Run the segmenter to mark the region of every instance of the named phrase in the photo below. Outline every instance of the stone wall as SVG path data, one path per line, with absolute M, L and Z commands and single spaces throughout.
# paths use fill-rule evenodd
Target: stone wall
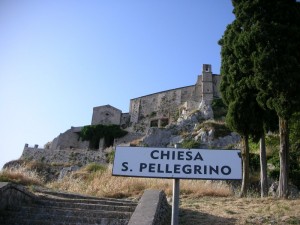
M 92 120 L 91 124 L 94 125 L 100 124 L 107 125 L 113 124 L 120 125 L 122 111 L 116 108 L 109 105 L 106 105 L 102 106 L 94 107 L 93 110 Z
M 197 81 L 195 85 L 187 86 L 160 92 L 136 98 L 130 100 L 130 108 L 129 113 L 131 117 L 130 122 L 134 123 L 138 123 L 148 117 L 148 126 L 151 126 L 151 121 L 155 120 L 168 119 L 169 124 L 175 120 L 175 119 L 179 109 L 184 108 L 184 110 L 191 111 L 196 110 L 202 100 L 205 100 L 209 102 L 215 97 L 219 98 L 220 96 L 219 87 L 221 76 L 212 73 L 211 65 L 207 64 L 204 64 L 202 74 L 197 77 Z
M 139 133 L 129 132 L 128 134 L 123 137 L 119 138 L 114 140 L 114 146 L 130 146 L 131 142 L 136 141 L 134 142 L 138 142 L 143 136 L 144 138 L 144 134 Z
M 128 113 L 122 113 L 121 117 L 121 121 L 120 124 L 122 128 L 127 128 L 125 127 L 129 126 L 130 120 L 130 114 Z
M 101 163 L 105 163 L 105 155 L 106 154 L 101 151 L 97 151 L 80 149 L 69 149 L 53 150 L 49 149 L 37 148 L 27 147 L 25 146 L 22 154 L 20 158 L 20 159 L 29 160 L 33 160 L 51 164 L 51 163 L 60 164 L 85 165 L 92 162 Z
M 214 93 L 213 94 L 214 98 L 221 98 L 221 94 L 219 90 L 221 80 L 221 76 L 219 75 L 217 75 L 213 74 L 213 89 Z
M 89 146 L 89 142 L 87 141 L 81 141 L 79 135 L 80 132 L 83 127 L 70 127 L 72 128 L 68 130 L 63 133 L 61 133 L 58 137 L 54 138 L 52 142 L 50 143 L 49 148 L 50 149 L 54 150 L 59 149 L 71 149 L 75 148 L 82 149 L 87 149 Z
M 155 190 L 145 190 L 145 191 L 138 204 L 138 205 L 135 210 L 129 221 L 128 225 L 161 225 L 166 224 L 170 221 L 171 211 L 170 207 L 167 201 L 165 193 L 163 191 Z
M 28 203 L 36 200 L 36 197 L 22 186 L 10 183 L 4 182 L 0 182 L 0 210 L 11 209 L 16 209 L 21 206 L 24 202 Z
M 163 118 L 167 118 L 171 121 L 175 116 L 179 108 L 183 102 L 187 101 L 192 98 L 195 91 L 195 85 L 179 88 L 157 93 L 133 99 L 130 100 L 130 108 L 131 122 L 136 123 L 145 118 L 148 117 L 152 120 Z

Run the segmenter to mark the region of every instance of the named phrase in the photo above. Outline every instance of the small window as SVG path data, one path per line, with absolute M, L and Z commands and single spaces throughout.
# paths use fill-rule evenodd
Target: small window
M 152 120 L 150 123 L 150 127 L 158 127 L 158 120 Z
M 206 65 L 205 67 L 205 71 L 208 72 L 209 72 L 209 65 Z

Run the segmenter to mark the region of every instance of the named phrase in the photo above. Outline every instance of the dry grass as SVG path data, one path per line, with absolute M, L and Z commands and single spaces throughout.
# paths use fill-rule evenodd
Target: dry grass
M 36 171 L 32 170 L 28 170 L 26 167 L 20 166 L 20 167 L 5 169 L 1 171 L 0 172 L 0 181 L 5 182 L 12 182 L 17 183 L 28 186 L 29 185 L 43 185 L 43 178 L 38 175 Z
M 87 173 L 85 168 L 73 174 L 72 176 L 66 177 L 63 180 L 57 181 L 47 184 L 49 188 L 90 195 L 106 197 L 122 198 L 125 197 L 140 197 L 145 189 L 155 189 L 164 190 L 168 196 L 172 196 L 172 180 L 168 179 L 141 178 L 112 176 L 112 168 L 110 165 L 106 170 L 102 170 L 91 173 Z M 231 196 L 232 193 L 227 185 L 218 183 L 201 181 L 199 180 L 180 180 L 181 194 L 187 194 L 194 197 L 207 196 Z
M 212 197 L 192 198 L 189 196 L 181 197 L 180 214 L 180 225 L 197 224 L 205 225 L 230 224 L 228 225 L 245 224 L 300 224 L 300 199 L 294 200 L 283 200 L 271 198 L 250 198 L 222 197 Z

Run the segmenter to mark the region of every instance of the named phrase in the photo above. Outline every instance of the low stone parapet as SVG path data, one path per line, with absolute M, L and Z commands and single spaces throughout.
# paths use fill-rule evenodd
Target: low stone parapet
M 22 186 L 11 183 L 5 182 L 0 182 L 0 210 L 8 209 L 10 208 L 15 209 L 21 206 L 23 203 L 27 203 L 36 201 L 36 196 L 30 192 L 26 190 L 26 188 Z
M 167 221 L 170 221 L 170 207 L 167 201 L 166 196 L 164 192 L 159 190 L 146 190 L 142 196 L 134 212 L 129 221 L 128 225 L 160 225 L 167 224 Z

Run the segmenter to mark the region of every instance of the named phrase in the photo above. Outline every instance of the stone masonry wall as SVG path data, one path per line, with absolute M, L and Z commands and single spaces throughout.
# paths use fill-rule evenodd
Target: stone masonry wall
M 157 225 L 170 224 L 170 216 L 171 208 L 168 203 L 164 192 L 159 190 L 145 190 L 143 195 L 140 200 L 135 210 L 128 223 L 128 225 Z
M 180 105 L 184 102 L 192 99 L 195 92 L 195 85 L 179 88 L 157 93 L 133 99 L 130 100 L 130 108 L 131 122 L 137 123 L 140 120 L 148 116 L 154 117 L 152 119 L 159 118 L 167 118 L 171 119 L 177 111 Z
M 103 163 L 105 163 L 105 156 L 103 152 L 101 151 L 97 151 L 78 149 L 55 150 L 46 149 L 38 148 L 25 147 L 22 154 L 20 159 L 33 160 L 34 160 L 47 163 L 66 164 L 70 164 L 85 165 L 92 162 Z
M 213 74 L 213 85 L 214 95 L 213 93 L 214 97 L 216 97 L 221 98 L 221 94 L 219 90 L 221 80 L 221 76 L 219 75 L 217 75 Z
M 151 120 L 168 119 L 170 123 L 180 108 L 184 107 L 185 110 L 190 111 L 197 109 L 197 107 L 194 108 L 195 105 L 199 105 L 202 100 L 206 100 L 210 101 L 216 97 L 220 97 L 219 87 L 221 76 L 212 73 L 211 65 L 207 64 L 203 64 L 203 68 L 202 75 L 198 75 L 196 84 L 194 85 L 173 89 L 152 94 L 136 98 L 130 100 L 130 109 L 129 113 L 131 117 L 130 122 L 134 123 L 138 123 L 146 117 L 152 117 L 149 124 L 151 127 Z M 194 104 L 185 104 L 186 102 L 192 103 Z
M 1 210 L 10 209 L 16 209 L 20 207 L 24 202 L 26 203 L 30 203 L 36 201 L 36 197 L 25 188 L 22 186 L 11 183 L 4 182 L 0 182 L 0 212 Z
M 87 141 L 81 141 L 79 136 L 80 130 L 81 132 L 82 127 L 70 127 L 72 128 L 68 130 L 63 133 L 62 133 L 52 141 L 49 147 L 49 149 L 55 150 L 58 149 L 70 149 L 74 148 L 83 149 L 87 149 L 89 146 L 89 142 Z
M 119 125 L 121 121 L 121 117 L 122 111 L 116 108 L 109 105 L 103 105 L 105 106 L 94 107 L 93 110 L 92 120 L 91 124 L 94 125 L 101 124 L 106 125 L 115 124 Z

